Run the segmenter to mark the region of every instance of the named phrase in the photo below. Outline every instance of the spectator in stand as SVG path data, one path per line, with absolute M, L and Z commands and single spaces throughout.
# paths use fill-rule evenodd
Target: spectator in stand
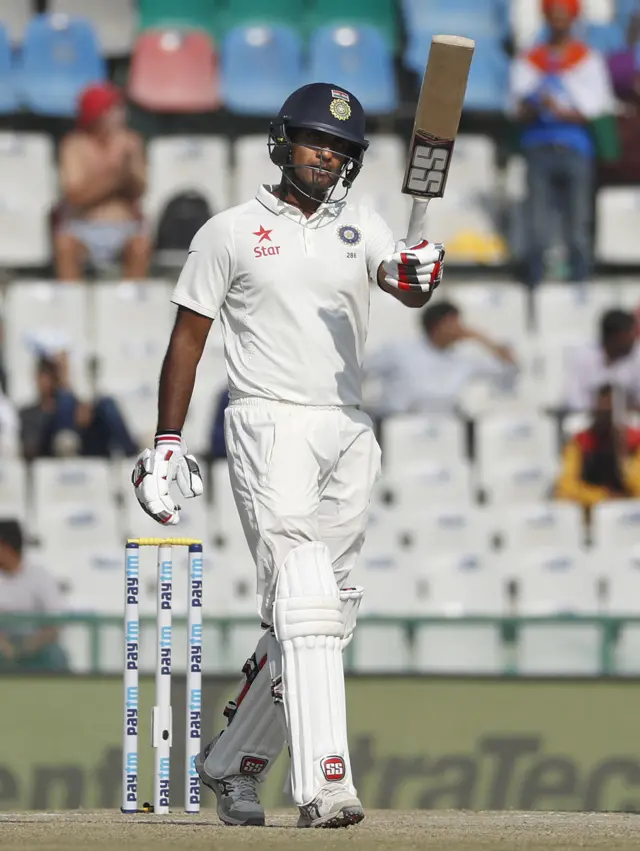
M 634 408 L 640 408 L 640 346 L 638 342 L 636 319 L 632 313 L 619 309 L 613 309 L 604 313 L 600 322 L 600 342 L 582 345 L 567 353 L 565 365 L 564 389 L 562 408 L 571 411 L 590 411 L 595 404 L 599 387 L 610 383 L 620 387 Z
M 366 365 L 366 376 L 381 385 L 381 402 L 376 413 L 381 416 L 414 412 L 451 413 L 458 407 L 463 393 L 474 380 L 483 379 L 512 383 L 517 375 L 516 359 L 509 347 L 495 342 L 482 333 L 464 324 L 459 309 L 449 301 L 440 301 L 424 310 L 421 316 L 423 335 L 420 339 L 400 341 L 386 346 L 374 353 Z M 475 343 L 473 347 L 461 346 L 467 342 Z
M 67 667 L 66 655 L 58 642 L 58 629 L 54 624 L 47 624 L 47 616 L 61 614 L 61 603 L 59 590 L 54 579 L 48 572 L 23 558 L 23 532 L 17 520 L 0 520 L 0 671 L 64 671 Z M 14 619 L 15 615 L 32 615 L 34 619 Z
M 79 400 L 70 387 L 67 353 L 61 353 L 56 356 L 42 356 L 37 365 L 36 379 L 38 398 L 36 403 L 20 410 L 22 451 L 25 458 L 48 457 L 63 455 L 81 455 L 89 457 L 108 457 L 117 452 L 129 456 L 135 455 L 139 450 L 131 436 L 116 402 L 110 397 L 99 398 L 95 403 L 86 403 Z
M 62 141 L 60 159 L 60 178 L 63 200 L 55 237 L 56 272 L 59 280 L 78 281 L 83 278 L 86 261 L 90 260 L 94 267 L 101 268 L 123 260 L 122 276 L 126 279 L 142 279 L 147 277 L 151 250 L 150 240 L 142 219 L 140 200 L 146 188 L 146 165 L 142 138 L 126 127 L 124 105 L 119 90 L 107 82 L 87 87 L 80 96 L 77 127 Z
M 640 498 L 640 430 L 627 427 L 622 419 L 619 423 L 615 414 L 615 394 L 621 392 L 609 384 L 605 384 L 597 389 L 592 421 L 588 429 L 575 435 L 565 446 L 561 469 L 556 488 L 555 497 L 560 500 L 567 500 L 579 503 L 588 512 L 594 505 L 605 500 L 635 498 Z
M 555 213 L 559 214 L 569 254 L 570 279 L 580 282 L 589 278 L 592 268 L 592 240 L 591 236 L 596 150 L 589 123 L 613 112 L 614 102 L 606 63 L 601 55 L 573 37 L 573 26 L 580 13 L 580 0 L 543 0 L 542 4 L 547 26 L 547 39 L 517 58 L 512 65 L 511 94 L 511 111 L 521 126 L 521 144 L 527 164 L 528 208 L 530 213 L 525 278 L 531 288 L 540 284 L 545 272 L 545 252 L 550 245 L 556 220 Z

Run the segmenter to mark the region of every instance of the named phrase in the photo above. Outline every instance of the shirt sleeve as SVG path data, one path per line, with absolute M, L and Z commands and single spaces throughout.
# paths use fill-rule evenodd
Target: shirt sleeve
M 223 213 L 210 219 L 195 235 L 190 246 L 189 253 L 172 295 L 171 301 L 212 319 L 216 317 L 225 299 L 232 282 L 234 273 L 234 261 L 232 220 L 230 216 Z
M 365 227 L 365 244 L 366 260 L 370 281 L 377 283 L 378 268 L 385 258 L 392 254 L 395 245 L 392 233 L 388 225 L 376 211 L 363 205 L 361 209 Z

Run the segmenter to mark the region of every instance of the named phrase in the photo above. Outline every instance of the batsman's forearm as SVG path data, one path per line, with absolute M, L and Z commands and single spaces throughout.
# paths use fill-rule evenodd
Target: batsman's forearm
M 188 411 L 194 387 L 197 369 L 201 353 L 187 344 L 184 340 L 172 339 L 164 359 L 161 371 L 159 387 L 157 431 L 176 430 L 182 431 Z

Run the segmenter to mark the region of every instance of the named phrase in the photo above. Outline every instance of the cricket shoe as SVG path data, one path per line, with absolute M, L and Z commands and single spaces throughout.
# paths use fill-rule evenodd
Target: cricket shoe
M 258 796 L 259 781 L 255 776 L 241 774 L 231 775 L 221 778 L 213 778 L 206 772 L 205 762 L 217 739 L 216 738 L 196 757 L 195 766 L 201 782 L 215 793 L 217 800 L 217 815 L 224 824 L 238 826 L 265 826 L 265 813 Z
M 358 823 L 364 819 L 364 812 L 360 800 L 343 785 L 333 783 L 322 788 L 309 804 L 299 807 L 300 815 L 296 826 L 300 828 L 334 828 L 345 827 Z

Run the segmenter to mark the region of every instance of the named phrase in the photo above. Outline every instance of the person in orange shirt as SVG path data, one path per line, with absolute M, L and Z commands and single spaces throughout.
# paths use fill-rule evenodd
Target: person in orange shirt
M 561 471 L 555 489 L 555 499 L 578 502 L 588 511 L 593 506 L 603 501 L 615 499 L 640 498 L 640 430 L 617 424 L 614 412 L 614 398 L 616 391 L 612 385 L 608 384 L 599 388 L 590 428 L 577 434 L 566 444 L 563 454 Z

